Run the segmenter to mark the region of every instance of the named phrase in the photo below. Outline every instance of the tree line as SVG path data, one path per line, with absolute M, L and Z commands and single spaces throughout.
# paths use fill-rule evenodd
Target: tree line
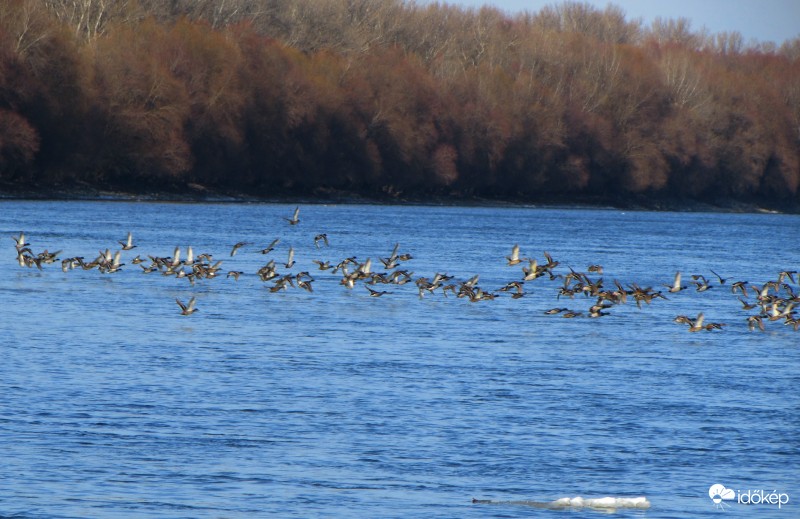
M 800 38 L 777 44 L 744 41 L 740 34 L 693 31 L 687 19 L 657 20 L 647 28 L 612 5 L 601 11 L 585 3 L 568 2 L 512 15 L 493 8 L 467 9 L 447 4 L 387 0 L 6 0 L 0 14 L 0 187 L 46 190 L 92 186 L 140 192 L 184 189 L 190 185 L 263 196 L 353 193 L 384 197 L 484 197 L 525 200 L 558 197 L 665 197 L 701 200 L 734 199 L 796 205 L 800 200 Z

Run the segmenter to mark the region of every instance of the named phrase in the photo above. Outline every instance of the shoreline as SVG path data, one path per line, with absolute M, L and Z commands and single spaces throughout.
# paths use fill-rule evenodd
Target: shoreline
M 427 206 L 566 208 L 666 212 L 756 213 L 763 214 L 800 214 L 800 204 L 771 204 L 729 199 L 710 201 L 661 197 L 649 197 L 642 195 L 630 197 L 606 197 L 554 195 L 531 198 L 512 198 L 469 196 L 373 196 L 361 193 L 329 190 L 311 194 L 277 193 L 272 196 L 259 196 L 242 193 L 217 191 L 197 185 L 188 186 L 186 191 L 168 190 L 148 192 L 134 192 L 96 188 L 39 190 L 33 189 L 9 190 L 0 188 L 0 201 L 20 200 L 37 201 L 93 201 L 116 202 L 171 203 L 231 203 L 248 204 L 271 203 L 306 204 L 356 204 Z

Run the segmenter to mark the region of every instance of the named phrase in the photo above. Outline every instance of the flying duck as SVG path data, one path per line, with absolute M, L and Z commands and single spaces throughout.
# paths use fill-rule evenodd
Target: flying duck
M 181 314 L 185 316 L 190 315 L 199 310 L 195 306 L 196 299 L 194 296 L 189 300 L 188 304 L 183 304 L 180 300 L 176 298 L 176 302 L 181 309 Z
M 300 222 L 299 217 L 299 207 L 296 207 L 296 208 L 293 214 L 292 218 L 283 218 L 291 225 L 295 225 L 299 223 Z
M 124 241 L 118 241 L 119 244 L 122 245 L 122 250 L 126 250 L 124 251 L 130 250 L 136 247 L 133 243 L 132 237 L 132 233 L 130 231 L 127 236 L 127 240 L 123 242 Z

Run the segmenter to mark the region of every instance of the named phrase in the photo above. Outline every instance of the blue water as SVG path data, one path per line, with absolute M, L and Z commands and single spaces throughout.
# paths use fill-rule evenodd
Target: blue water
M 800 266 L 800 217 L 791 215 L 629 212 L 616 210 L 346 205 L 302 205 L 298 226 L 287 224 L 295 205 L 1 201 L 0 210 L 0 356 L 0 516 L 37 517 L 559 517 L 562 512 L 512 504 L 473 504 L 471 499 L 551 501 L 562 497 L 647 496 L 651 509 L 617 511 L 623 517 L 715 517 L 720 514 L 707 494 L 712 484 L 785 493 L 791 501 L 785 506 L 731 504 L 729 510 L 755 517 L 797 517 L 800 490 L 800 333 L 779 322 L 766 322 L 766 332 L 748 331 L 746 311 L 728 287 L 736 280 L 760 285 Z M 523 276 L 520 267 L 505 264 L 514 243 L 543 264 L 546 250 L 558 261 L 557 275 L 601 263 L 606 288 L 615 280 L 664 291 L 678 269 L 690 288 L 638 308 L 632 299 L 597 320 L 585 317 L 591 297 L 556 298 L 564 280 L 544 277 L 525 283 L 525 296 L 516 300 L 497 289 Z M 372 259 L 374 272 L 396 243 L 414 258 L 402 265 L 416 278 L 445 272 L 461 282 L 479 273 L 481 289 L 499 294 L 495 300 L 473 302 L 438 292 L 419 298 L 415 284 L 375 286 L 391 293 L 374 299 L 360 281 L 352 291 L 340 284 L 341 275 L 317 270 L 312 260 Z M 123 268 L 117 273 L 61 269 L 60 261 L 39 269 L 18 266 L 12 238 L 24 230 L 33 252 L 62 250 L 59 259 L 82 255 L 88 262 L 132 231 L 137 248 L 122 253 Z M 143 271 L 129 261 L 137 255 L 169 256 L 189 246 L 223 261 L 219 277 L 195 282 Z M 309 271 L 314 278 L 313 294 L 294 287 L 274 294 L 254 273 L 270 259 L 285 263 L 290 245 L 298 264 L 279 273 Z M 673 317 L 701 313 L 724 329 L 691 333 Z M 198 313 L 183 317 L 174 299 L 197 298 Z M 690 283 L 692 273 L 713 279 L 714 289 L 698 293 Z M 556 306 L 585 313 L 571 320 L 543 313 Z M 326 232 L 331 246 L 315 248 L 313 237 Z M 267 256 L 257 252 L 279 236 L 282 242 Z M 570 516 L 596 517 L 599 512 L 573 509 Z M 230 269 L 244 272 L 238 281 L 224 277 Z M 230 257 L 233 243 L 251 242 Z M 729 279 L 720 287 L 710 269 Z

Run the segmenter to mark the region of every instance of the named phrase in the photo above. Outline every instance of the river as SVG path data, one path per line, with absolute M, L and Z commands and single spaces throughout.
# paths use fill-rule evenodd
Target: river
M 1 201 L 0 315 L 0 515 L 29 518 L 152 517 L 549 517 L 560 512 L 534 506 L 566 497 L 647 497 L 649 509 L 617 509 L 622 517 L 716 517 L 722 507 L 760 518 L 796 516 L 800 485 L 800 334 L 782 318 L 763 318 L 764 330 L 749 328 L 748 317 L 759 314 L 755 288 L 783 277 L 766 295 L 785 301 L 800 290 L 796 271 L 800 265 L 800 217 L 793 215 L 619 211 L 614 209 L 300 204 L 297 225 L 290 224 L 296 204 Z M 607 304 L 600 317 L 589 317 L 591 285 L 617 291 L 616 280 L 628 299 Z M 22 230 L 31 256 L 59 251 L 53 263 L 20 267 L 14 240 Z M 123 265 L 104 271 L 61 261 L 81 256 L 87 265 L 107 250 Z M 348 258 L 347 272 L 367 271 L 347 289 L 341 271 L 320 270 L 314 260 L 336 264 Z M 200 272 L 217 272 L 216 278 L 166 275 L 164 271 L 194 272 L 184 261 L 190 245 Z M 789 497 L 789 503 L 741 504 L 755 491 Z M 695 332 L 673 320 L 680 314 L 697 319 L 724 326 Z M 403 271 L 409 283 L 367 284 L 373 274 Z M 522 277 L 534 258 L 542 274 L 506 291 L 499 290 Z M 722 484 L 735 499 L 712 501 L 708 489 Z M 437 273 L 453 277 L 420 291 L 415 281 L 424 276 L 432 284 Z M 176 299 L 185 304 L 194 296 L 196 312 L 183 316 Z M 508 265 L 513 245 L 519 244 L 521 263 Z M 578 516 L 597 517 L 593 508 L 570 507 Z M 679 270 L 685 290 L 668 292 Z M 282 290 L 275 281 L 288 273 L 294 277 Z M 746 294 L 731 291 L 736 281 L 747 282 Z M 149 274 L 150 256 L 165 259 Z M 130 231 L 135 248 L 121 250 Z M 653 299 L 635 301 L 636 288 Z M 299 280 L 311 283 L 313 292 L 297 286 Z M 260 252 L 279 237 L 273 252 Z M 181 257 L 169 268 L 177 246 Z M 287 267 L 291 247 L 296 264 Z

